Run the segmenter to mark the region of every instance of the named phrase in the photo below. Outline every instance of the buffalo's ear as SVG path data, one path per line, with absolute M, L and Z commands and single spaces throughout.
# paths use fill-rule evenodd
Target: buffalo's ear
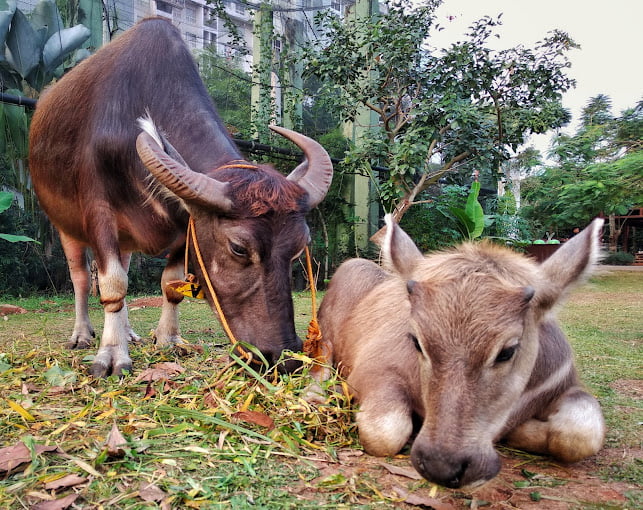
M 423 256 L 412 240 L 401 228 L 394 220 L 390 213 L 385 216 L 386 229 L 385 234 L 380 244 L 382 257 L 382 265 L 386 270 L 398 273 L 404 277 L 410 276 L 418 261 L 422 260 Z
M 600 237 L 604 219 L 597 218 L 580 233 L 566 242 L 547 259 L 540 266 L 544 281 L 544 288 L 537 291 L 536 296 L 539 306 L 544 309 L 551 308 L 563 299 L 568 291 L 578 284 L 583 282 L 591 273 L 601 254 L 600 245 Z

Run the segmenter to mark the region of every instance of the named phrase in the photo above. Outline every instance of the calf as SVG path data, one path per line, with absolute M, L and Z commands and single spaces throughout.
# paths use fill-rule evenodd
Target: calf
M 368 453 L 381 457 L 397 454 L 416 432 L 411 449 L 411 460 L 417 471 L 428 480 L 449 487 L 475 486 L 496 476 L 501 464 L 493 443 L 503 439 L 511 446 L 552 456 L 565 462 L 575 462 L 597 452 L 603 444 L 605 427 L 598 401 L 581 387 L 574 365 L 571 349 L 552 313 L 571 286 L 586 276 L 599 255 L 600 218 L 541 264 L 509 249 L 486 242 L 464 244 L 452 250 L 423 256 L 408 236 L 387 216 L 386 233 L 382 242 L 382 267 L 368 260 L 354 259 L 343 263 L 334 275 L 320 309 L 320 324 L 324 337 L 322 348 L 329 360 L 342 372 L 359 406 L 356 419 L 361 442 Z

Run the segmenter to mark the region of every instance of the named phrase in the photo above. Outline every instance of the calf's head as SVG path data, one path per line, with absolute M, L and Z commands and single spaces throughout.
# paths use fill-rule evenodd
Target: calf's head
M 597 257 L 602 220 L 595 220 L 585 231 L 566 243 L 550 258 L 540 265 L 508 249 L 489 243 L 469 243 L 449 251 L 424 257 L 400 227 L 387 217 L 386 235 L 382 241 L 383 266 L 399 277 L 400 284 L 406 287 L 411 313 L 407 336 L 416 348 L 416 359 L 410 361 L 419 365 L 420 380 L 417 387 L 408 389 L 423 406 L 423 423 L 412 446 L 411 457 L 414 466 L 425 478 L 448 487 L 473 486 L 493 478 L 500 470 L 500 462 L 493 445 L 501 433 L 512 410 L 522 394 L 534 368 L 539 346 L 538 328 L 545 316 L 561 299 L 570 286 L 584 276 Z
M 304 215 L 322 200 L 327 192 L 332 178 L 332 164 L 328 155 L 320 145 L 307 137 L 282 128 L 272 128 L 298 145 L 304 151 L 305 161 L 287 177 L 268 166 L 256 166 L 237 161 L 223 166 L 208 175 L 192 171 L 168 141 L 158 135 L 149 123 L 141 122 L 144 129 L 137 141 L 137 148 L 142 161 L 156 180 L 172 195 L 179 199 L 194 221 L 196 237 L 207 274 L 212 283 L 228 323 L 236 339 L 255 345 L 270 363 L 275 363 L 284 349 L 296 351 L 301 349 L 301 340 L 296 336 L 291 291 L 291 264 L 309 242 L 309 232 Z M 206 281 L 196 257 L 194 241 L 189 239 L 193 267 L 202 284 Z M 288 360 L 284 365 L 287 371 L 295 368 L 296 363 Z M 204 285 L 207 298 L 213 307 L 213 298 Z

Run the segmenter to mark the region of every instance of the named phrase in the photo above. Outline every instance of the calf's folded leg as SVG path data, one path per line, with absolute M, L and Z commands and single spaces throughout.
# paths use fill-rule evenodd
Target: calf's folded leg
M 413 431 L 412 409 L 404 393 L 393 387 L 375 387 L 368 388 L 368 393 L 359 397 L 359 410 L 356 416 L 356 423 L 358 428 L 360 441 L 368 454 L 381 457 L 395 455 L 404 447 L 409 440 Z
M 602 446 L 605 434 L 605 425 L 600 406 L 597 400 L 579 387 L 572 387 L 550 405 L 544 414 L 547 420 L 530 419 L 513 429 L 505 438 L 508 445 L 525 450 L 550 455 L 566 463 L 571 463 L 579 461 L 598 452 Z

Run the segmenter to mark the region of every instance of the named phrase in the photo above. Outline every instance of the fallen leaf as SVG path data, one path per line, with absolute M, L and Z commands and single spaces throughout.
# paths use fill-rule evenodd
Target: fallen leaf
M 219 404 L 212 392 L 209 392 L 204 395 L 203 400 L 204 405 L 208 407 L 213 409 L 217 409 L 219 406 Z
M 89 474 L 94 476 L 101 479 L 103 475 L 94 469 L 91 465 L 86 462 L 76 458 L 68 456 L 69 459 L 82 469 Z
M 16 402 L 10 401 L 12 400 L 7 400 L 8 405 L 24 419 L 27 421 L 32 422 L 36 420 L 23 406 Z
M 240 411 L 232 414 L 232 418 L 236 420 L 245 422 L 255 424 L 268 429 L 269 430 L 273 430 L 275 427 L 275 423 L 270 417 L 263 413 L 255 411 Z
M 415 493 L 410 493 L 406 489 L 396 486 L 392 489 L 402 498 L 404 502 L 410 505 L 431 508 L 435 510 L 456 510 L 455 507 L 448 503 L 443 502 L 436 498 L 425 496 Z
M 139 489 L 139 497 L 147 502 L 158 502 L 163 500 L 167 495 L 164 491 L 154 484 L 142 482 Z
M 69 371 L 61 369 L 59 365 L 55 364 L 50 369 L 45 372 L 44 377 L 52 387 L 56 387 L 65 386 L 69 384 L 74 384 L 77 377 L 75 371 Z
M 195 344 L 183 343 L 174 345 L 172 349 L 177 355 L 182 356 L 187 356 L 193 353 L 199 354 L 203 354 L 204 349 L 201 345 Z
M 67 488 L 82 484 L 86 482 L 89 478 L 82 477 L 76 474 L 69 474 L 59 479 L 46 483 L 44 487 L 48 490 L 52 490 L 56 491 L 62 488 Z
M 17 314 L 23 314 L 28 313 L 27 310 L 21 307 L 15 305 L 7 304 L 0 304 L 0 316 L 4 315 Z
M 149 399 L 155 397 L 157 393 L 150 381 L 149 383 L 148 381 L 143 399 Z
M 148 382 L 162 380 L 168 380 L 185 371 L 185 369 L 178 364 L 173 362 L 162 362 L 144 370 L 141 374 L 135 378 L 134 383 L 142 381 L 146 381 Z
M 108 435 L 106 443 L 107 451 L 107 456 L 114 458 L 120 458 L 124 457 L 126 452 L 124 448 L 127 444 L 127 441 L 120 431 L 115 423 L 114 423 Z
M 47 396 L 54 396 L 69 393 L 73 391 L 75 389 L 71 386 L 52 386 L 46 390 Z
M 400 467 L 390 464 L 381 462 L 380 465 L 392 474 L 404 476 L 411 479 L 418 480 L 422 480 L 423 478 L 415 469 L 411 468 Z
M 30 463 L 32 458 L 29 448 L 22 442 L 18 442 L 17 444 L 0 449 L 0 473 L 6 473 L 7 475 L 25 468 L 25 464 Z M 53 445 L 49 446 L 39 445 L 35 445 L 35 453 L 40 454 L 46 452 L 51 452 L 64 453 L 57 446 Z
M 67 508 L 73 504 L 79 495 L 74 493 L 59 499 L 41 502 L 31 506 L 31 510 L 63 510 Z

